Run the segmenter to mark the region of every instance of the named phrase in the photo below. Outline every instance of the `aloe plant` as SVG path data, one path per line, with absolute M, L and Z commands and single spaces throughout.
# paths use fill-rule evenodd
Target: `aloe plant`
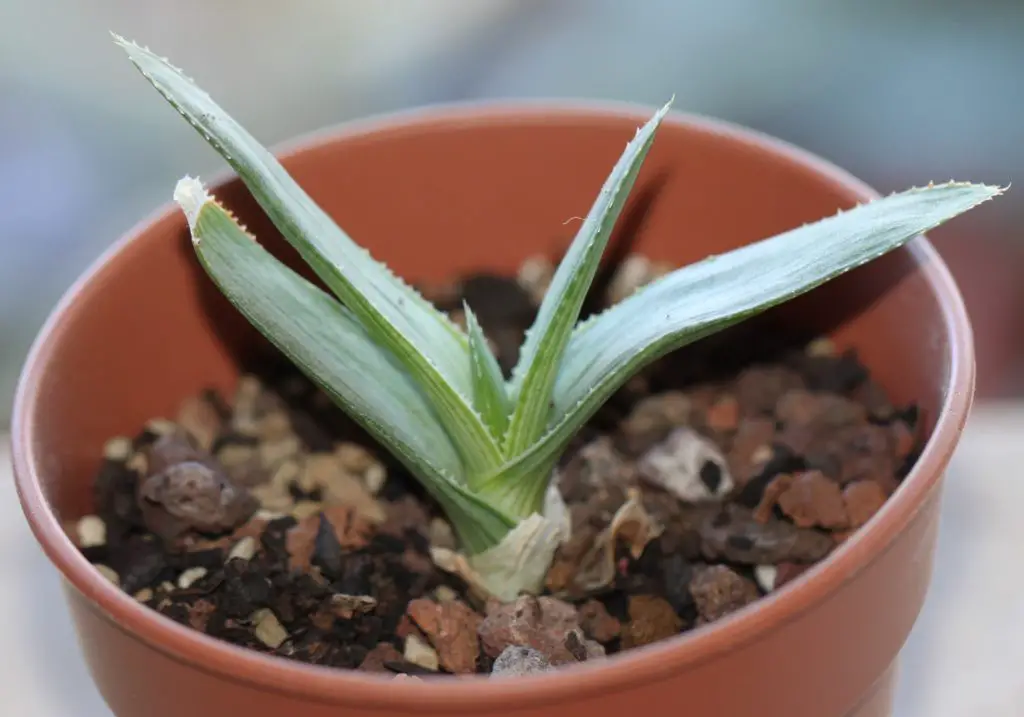
M 950 182 L 898 193 L 672 272 L 595 317 L 579 323 L 580 310 L 608 241 L 671 101 L 636 132 L 612 170 L 559 266 L 524 343 L 510 381 L 505 380 L 469 305 L 464 331 L 352 240 L 302 189 L 267 150 L 182 72 L 152 52 L 114 35 L 139 71 L 233 168 L 275 225 L 330 290 L 326 293 L 273 258 L 194 177 L 180 179 L 173 194 L 188 220 L 196 255 L 215 284 L 251 323 L 403 463 L 438 502 L 454 525 L 462 550 L 458 557 L 483 589 L 501 600 L 540 590 L 558 544 L 570 534 L 567 512 L 552 482 L 553 467 L 572 436 L 614 391 L 651 361 L 812 289 L 895 248 L 1002 192 L 997 186 Z

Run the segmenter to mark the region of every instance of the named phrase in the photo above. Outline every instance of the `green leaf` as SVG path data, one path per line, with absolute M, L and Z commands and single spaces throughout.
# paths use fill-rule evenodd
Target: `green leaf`
M 544 432 L 550 415 L 552 390 L 566 346 L 609 239 L 652 144 L 657 129 L 672 104 L 671 99 L 637 132 L 612 170 L 569 249 L 563 258 L 544 297 L 533 326 L 529 330 L 513 375 L 513 392 L 515 407 L 504 445 L 505 454 L 514 456 L 526 449 Z
M 197 180 L 187 178 L 180 181 L 175 194 L 189 221 L 195 251 L 204 269 L 230 302 L 271 342 L 412 472 L 447 512 L 467 549 L 474 554 L 499 543 L 515 524 L 514 520 L 467 491 L 460 481 L 462 465 L 451 440 L 438 423 L 431 407 L 410 377 L 388 352 L 381 348 L 347 308 L 277 260 L 240 227 L 230 214 L 205 192 Z
M 502 373 L 497 360 L 492 351 L 474 313 L 464 301 L 464 313 L 466 317 L 472 366 L 474 407 L 483 418 L 496 440 L 500 440 L 507 427 L 511 407 Z M 472 487 L 472 476 L 469 476 L 469 482 Z
M 273 156 L 202 90 L 163 58 L 115 35 L 116 42 L 124 49 L 140 72 L 236 171 L 278 229 L 333 292 L 347 305 L 375 340 L 390 349 L 419 383 L 437 410 L 437 416 L 452 437 L 464 460 L 473 471 L 488 470 L 501 462 L 501 450 L 480 418 L 471 408 L 468 397 L 472 389 L 466 338 L 451 321 L 349 238 L 301 188 Z
M 674 271 L 578 327 L 570 341 L 555 386 L 552 425 L 540 441 L 494 474 L 493 483 L 532 479 L 550 466 L 569 440 L 610 395 L 643 366 L 673 350 L 717 332 L 789 300 L 890 251 L 1003 192 L 997 187 L 962 182 L 914 189 L 870 202 L 833 216 Z

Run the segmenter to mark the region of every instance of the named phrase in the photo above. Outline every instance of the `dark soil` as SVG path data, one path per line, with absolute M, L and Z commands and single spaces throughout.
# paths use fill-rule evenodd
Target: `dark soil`
M 474 672 L 516 674 L 600 657 L 667 638 L 740 610 L 797 576 L 865 523 L 892 493 L 917 456 L 917 410 L 892 406 L 853 353 L 838 354 L 827 340 L 795 343 L 760 326 L 738 328 L 672 354 L 630 381 L 581 431 L 561 461 L 559 485 L 572 514 L 573 536 L 556 557 L 544 596 L 502 605 L 482 598 L 431 562 L 430 546 L 455 548 L 451 528 L 414 480 L 306 379 L 287 366 L 244 377 L 232 398 L 209 393 L 187 398 L 175 420 L 155 419 L 131 438 L 112 438 L 95 482 L 96 511 L 69 528 L 85 556 L 135 599 L 177 622 L 241 646 L 307 663 L 415 675 Z M 533 260 L 518 279 L 480 275 L 424 293 L 458 320 L 463 297 L 473 306 L 508 371 L 550 274 L 543 260 Z M 634 256 L 629 280 L 636 286 L 658 272 Z M 629 293 L 621 278 L 604 289 L 605 302 Z

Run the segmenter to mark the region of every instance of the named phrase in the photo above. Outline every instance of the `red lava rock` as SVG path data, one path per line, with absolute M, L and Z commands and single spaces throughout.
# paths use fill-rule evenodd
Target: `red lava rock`
M 289 569 L 293 571 L 300 571 L 304 572 L 309 570 L 314 547 L 314 543 L 319 526 L 319 515 L 310 515 L 302 519 L 287 532 L 285 545 L 289 556 Z
M 568 633 L 580 630 L 577 613 L 573 606 L 558 599 L 547 596 L 536 597 L 524 595 L 512 603 L 500 604 L 493 601 L 488 607 L 487 616 L 480 625 L 479 634 L 485 653 L 494 659 L 511 645 L 530 647 L 540 652 L 554 665 L 572 663 L 578 660 L 567 644 Z M 591 641 L 585 641 L 587 654 L 593 656 L 604 654 L 604 649 L 600 645 Z
M 707 411 L 706 418 L 707 425 L 713 432 L 726 433 L 734 431 L 738 426 L 740 412 L 738 400 L 734 395 L 724 395 L 716 400 Z
M 766 485 L 762 493 L 761 499 L 754 510 L 753 515 L 754 519 L 761 523 L 767 523 L 773 516 L 773 509 L 778 502 L 781 495 L 789 489 L 793 481 L 793 476 L 790 474 L 779 474 Z
M 698 571 L 690 583 L 690 589 L 697 607 L 701 622 L 713 622 L 754 602 L 759 598 L 759 592 L 755 584 L 724 565 L 714 565 Z
M 230 480 L 208 456 L 196 450 L 182 434 L 174 433 L 159 437 L 146 451 L 147 476 L 138 483 L 137 500 L 145 524 L 152 532 L 171 542 L 190 530 L 202 533 L 219 533 L 231 530 L 248 520 L 258 509 L 258 502 L 245 488 L 234 485 Z
M 621 625 L 619 621 L 609 614 L 602 602 L 591 598 L 578 609 L 580 625 L 587 637 L 602 643 L 609 642 L 620 635 Z
M 621 642 L 623 648 L 637 647 L 669 638 L 679 633 L 683 627 L 683 623 L 670 604 L 662 598 L 651 595 L 634 595 L 629 597 L 628 610 L 630 621 L 623 627 Z
M 851 528 L 857 528 L 863 525 L 880 509 L 887 499 L 885 492 L 876 482 L 869 480 L 865 481 L 856 481 L 847 485 L 843 490 L 842 495 Z
M 840 466 L 839 481 L 844 485 L 853 481 L 872 479 L 887 484 L 893 490 L 896 486 L 895 474 L 898 467 L 893 437 L 885 427 L 871 424 L 866 424 L 849 428 L 833 438 L 833 453 L 839 457 Z
M 449 672 L 458 674 L 474 672 L 479 654 L 479 642 L 477 633 L 483 618 L 464 603 L 458 600 L 442 603 L 436 603 L 428 599 L 417 599 L 410 602 L 407 608 L 407 613 L 437 651 L 441 667 Z
M 804 455 L 820 441 L 834 438 L 838 430 L 864 423 L 866 419 L 866 411 L 862 405 L 838 395 L 825 393 L 814 393 L 804 390 L 795 390 L 786 393 L 779 401 L 775 408 L 777 417 L 783 424 L 783 430 L 779 440 L 798 454 Z
M 774 588 L 776 590 L 785 584 L 791 581 L 810 568 L 811 564 L 804 564 L 788 562 L 782 562 L 775 566 L 777 570 Z
M 752 511 L 736 504 L 725 505 L 718 513 L 707 516 L 700 527 L 702 555 L 709 560 L 722 560 L 734 563 L 751 565 L 770 564 L 787 561 L 806 563 L 815 562 L 826 556 L 835 547 L 828 535 L 813 529 L 799 528 L 788 522 L 774 518 L 762 523 L 754 518 Z
M 386 519 L 384 523 L 378 526 L 377 530 L 382 533 L 403 539 L 407 530 L 427 531 L 430 521 L 430 517 L 422 504 L 411 496 L 406 495 L 397 501 L 386 503 L 385 508 Z
M 320 512 L 304 517 L 288 530 L 286 537 L 286 549 L 289 555 L 289 566 L 291 570 L 308 571 L 310 567 L 320 523 L 321 514 L 325 516 L 331 525 L 341 547 L 347 550 L 355 550 L 366 546 L 373 527 L 360 516 L 354 507 L 344 505 L 327 506 Z
M 369 672 L 381 672 L 385 673 L 390 672 L 384 665 L 388 662 L 402 662 L 403 656 L 392 643 L 382 642 L 376 645 L 365 657 L 358 667 L 359 670 Z
M 791 478 L 788 485 L 778 498 L 778 505 L 793 521 L 796 526 L 805 528 L 817 526 L 836 529 L 846 527 L 849 522 L 842 494 L 839 485 L 826 477 L 819 471 L 806 471 L 797 474 Z
M 871 417 L 877 420 L 886 421 L 890 419 L 894 412 L 894 408 L 885 392 L 877 382 L 869 378 L 861 383 L 854 392 L 854 396 L 866 409 Z
M 198 599 L 188 608 L 188 622 L 191 627 L 201 632 L 205 630 L 211 616 L 215 613 L 217 609 L 215 604 L 209 600 L 205 599 Z
M 729 468 L 737 485 L 743 486 L 758 473 L 763 464 L 771 455 L 771 444 L 775 435 L 775 422 L 768 418 L 746 418 L 739 423 L 728 457 Z

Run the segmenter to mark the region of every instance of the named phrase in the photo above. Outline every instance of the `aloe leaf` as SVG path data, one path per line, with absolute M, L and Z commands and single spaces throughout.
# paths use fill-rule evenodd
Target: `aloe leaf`
M 635 135 L 612 170 L 576 236 L 562 260 L 543 299 L 534 323 L 528 333 L 513 375 L 513 392 L 515 406 L 504 445 L 506 455 L 516 455 L 530 446 L 545 430 L 550 412 L 551 393 L 566 346 L 609 239 L 652 144 L 657 129 L 672 104 L 671 99 Z
M 498 362 L 491 349 L 475 315 L 468 304 L 464 304 L 464 313 L 466 317 L 472 367 L 474 407 L 483 418 L 497 441 L 502 437 L 507 427 L 511 408 L 503 376 Z M 472 475 L 469 482 L 472 486 Z
M 1000 187 L 950 182 L 895 194 L 672 272 L 599 315 L 580 325 L 570 340 L 554 390 L 554 407 L 550 430 L 528 450 L 508 463 L 482 484 L 511 483 L 543 475 L 572 436 L 615 390 L 645 365 L 671 351 L 719 331 L 791 299 L 892 250 L 1003 192 Z
M 415 383 L 389 353 L 377 345 L 350 310 L 274 258 L 211 197 L 197 180 L 186 178 L 180 181 L 174 193 L 188 220 L 197 257 L 211 279 L 234 306 L 287 357 L 410 470 L 447 511 L 467 550 L 478 553 L 500 542 L 515 524 L 512 519 L 467 491 L 460 481 L 463 469 L 458 453 Z
M 278 229 L 333 292 L 346 304 L 377 342 L 389 348 L 425 390 L 465 461 L 475 470 L 489 469 L 501 461 L 500 448 L 467 400 L 472 388 L 466 339 L 457 326 L 359 246 L 308 196 L 273 156 L 201 89 L 163 58 L 116 35 L 115 39 L 149 83 L 176 109 L 235 170 Z

